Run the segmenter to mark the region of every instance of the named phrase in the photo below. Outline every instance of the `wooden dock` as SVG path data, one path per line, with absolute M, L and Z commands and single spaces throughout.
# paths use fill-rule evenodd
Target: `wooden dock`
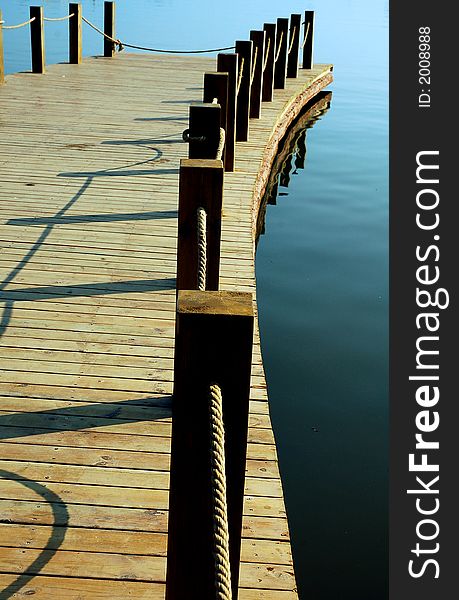
M 215 59 L 124 54 L 112 58 L 91 58 L 78 65 L 61 64 L 48 67 L 45 75 L 19 74 L 8 76 L 0 91 L 0 265 L 1 271 L 0 412 L 0 598 L 49 599 L 164 599 L 165 592 L 174 336 L 179 161 L 189 152 L 181 133 L 188 126 L 189 102 L 202 100 L 203 71 L 215 70 Z M 286 516 L 257 331 L 254 340 L 239 599 L 296 600 L 297 596 Z M 307 100 L 331 81 L 331 65 L 315 65 L 276 91 L 272 103 L 262 105 L 261 118 L 250 122 L 250 141 L 237 143 L 236 172 L 225 173 L 220 280 L 221 290 L 255 292 L 254 237 L 257 211 L 279 140 Z

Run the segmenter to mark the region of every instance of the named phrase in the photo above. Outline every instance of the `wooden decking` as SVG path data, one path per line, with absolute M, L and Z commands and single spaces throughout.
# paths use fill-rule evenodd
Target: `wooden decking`
M 0 267 L 1 271 L 0 486 L 0 598 L 125 599 L 164 599 L 165 579 L 175 304 L 176 237 L 179 159 L 187 156 L 187 147 L 181 140 L 190 101 L 201 99 L 202 72 L 214 69 L 214 59 L 121 55 L 113 59 L 88 59 L 81 65 L 55 65 L 44 75 L 16 74 L 0 88 Z M 258 333 L 255 338 L 240 588 L 240 600 L 293 600 L 297 598 L 284 503 L 268 406 Z M 255 292 L 253 234 L 257 207 L 275 148 L 266 151 L 267 141 L 278 139 L 305 98 L 330 81 L 330 67 L 321 65 L 288 82 L 286 90 L 276 92 L 274 102 L 263 106 L 262 118 L 252 123 L 250 142 L 237 144 L 237 172 L 225 174 L 221 289 Z

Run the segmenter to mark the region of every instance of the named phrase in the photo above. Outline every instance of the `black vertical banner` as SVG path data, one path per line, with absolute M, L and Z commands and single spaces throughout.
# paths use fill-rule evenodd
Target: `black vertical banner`
M 458 133 L 454 79 L 458 78 L 453 65 L 458 28 L 454 3 L 392 0 L 390 7 L 390 398 L 391 405 L 390 502 L 390 598 L 394 600 L 448 600 L 459 597 L 459 396 L 455 377 L 459 378 L 457 286 L 459 250 L 457 240 L 459 196 L 452 179 L 459 171 L 456 144 Z

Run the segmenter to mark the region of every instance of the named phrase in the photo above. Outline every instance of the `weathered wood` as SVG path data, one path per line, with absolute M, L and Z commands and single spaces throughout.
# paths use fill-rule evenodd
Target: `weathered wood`
M 236 125 L 236 90 L 238 74 L 238 55 L 234 53 L 232 54 L 218 54 L 217 59 L 217 71 L 227 73 L 228 75 L 228 85 L 226 117 L 226 132 L 225 155 L 224 167 L 226 171 L 230 172 L 234 171 L 235 159 Z
M 312 69 L 314 65 L 313 51 L 314 49 L 314 29 L 315 11 L 305 11 L 304 31 L 303 52 L 303 69 Z
M 31 45 L 31 51 L 32 73 L 45 73 L 45 50 L 44 45 L 43 6 L 30 6 L 30 18 L 34 20 L 30 23 Z
M 274 88 L 274 61 L 276 50 L 276 24 L 268 23 L 264 23 L 264 30 L 266 34 L 265 43 L 265 51 L 263 76 L 262 97 L 262 101 L 267 102 L 271 102 L 273 98 Z
M 82 8 L 81 3 L 69 3 L 69 14 L 74 14 L 69 20 L 69 63 L 74 64 L 80 64 L 82 61 Z
M 172 435 L 167 580 L 166 599 L 171 600 L 187 598 L 194 600 L 215 598 L 214 569 L 212 547 L 212 534 L 209 438 L 209 416 L 208 397 L 210 384 L 217 383 L 222 389 L 225 437 L 226 471 L 231 568 L 233 596 L 235 600 L 238 596 L 239 567 L 246 454 L 253 327 L 254 321 L 251 294 L 232 292 L 202 292 L 182 291 L 178 294 L 176 351 L 174 366 L 175 378 L 173 402 L 173 430 Z M 199 489 L 199 494 L 189 494 L 190 489 Z
M 4 57 L 3 36 L 3 22 L 2 11 L 0 8 L 0 85 L 4 83 Z
M 301 26 L 301 14 L 292 14 L 290 19 L 289 42 L 287 64 L 287 78 L 296 78 L 298 75 L 299 53 Z
M 204 75 L 204 84 L 203 99 L 204 103 L 211 103 L 216 99 L 221 108 L 220 115 L 220 127 L 225 130 L 225 145 L 222 158 L 224 165 L 226 160 L 226 138 L 227 124 L 228 102 L 228 83 L 229 77 L 228 73 L 214 72 L 206 72 Z
M 220 139 L 221 108 L 220 104 L 211 103 L 192 103 L 189 108 L 189 150 L 188 157 L 191 159 L 208 159 L 215 160 Z
M 180 164 L 179 201 L 178 229 L 177 266 L 177 290 L 194 290 L 198 288 L 198 248 L 197 211 L 200 206 L 207 212 L 207 257 L 206 290 L 219 290 L 221 230 L 223 187 L 223 168 L 221 160 L 197 160 L 183 159 Z
M 251 118 L 259 118 L 261 111 L 262 93 L 263 71 L 263 66 L 265 47 L 265 31 L 250 31 L 250 39 L 253 43 L 253 55 L 252 60 L 251 83 L 250 106 L 249 114 Z
M 112 1 L 104 1 L 104 31 L 105 35 L 109 36 L 113 39 L 115 39 L 115 7 L 116 3 Z M 104 57 L 114 57 L 116 50 L 116 44 L 104 36 Z
M 236 41 L 235 48 L 239 57 L 238 62 L 239 66 L 238 79 L 239 88 L 237 96 L 236 125 L 236 141 L 248 141 L 249 137 L 250 94 L 251 82 L 250 82 L 252 67 L 253 44 L 252 41 Z
M 288 41 L 288 36 L 289 20 L 286 18 L 277 18 L 276 41 L 276 55 L 277 61 L 275 62 L 274 73 L 274 89 L 284 89 L 285 87 L 287 61 Z

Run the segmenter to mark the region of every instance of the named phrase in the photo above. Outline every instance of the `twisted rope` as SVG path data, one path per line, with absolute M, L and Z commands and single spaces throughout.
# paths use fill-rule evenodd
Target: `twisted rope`
M 245 60 L 243 56 L 241 63 L 239 71 L 239 75 L 237 84 L 236 89 L 236 97 L 239 93 L 242 81 L 244 65 Z
M 17 29 L 25 26 L 33 22 L 36 18 L 37 17 L 32 17 L 32 18 L 22 23 L 16 25 L 12 25 L 8 26 L 2 24 L 5 22 L 3 21 L 0 23 L 3 25 L 3 29 L 7 30 L 10 29 Z
M 271 41 L 271 38 L 269 38 L 266 50 L 262 68 L 262 72 L 264 73 L 267 66 Z
M 211 385 L 209 397 L 210 421 L 211 475 L 213 511 L 213 534 L 215 569 L 216 600 L 231 600 L 232 596 L 231 589 L 231 578 L 229 554 L 229 539 L 226 488 L 225 457 L 225 435 L 223 423 L 222 394 L 219 385 Z
M 44 17 L 44 21 L 52 21 L 52 22 L 68 20 L 74 16 L 74 13 L 71 13 L 71 14 L 61 17 L 54 18 L 50 18 Z
M 226 137 L 226 133 L 224 128 L 220 127 L 220 136 L 219 143 L 216 154 L 216 159 L 218 160 L 222 160 Z
M 200 206 L 197 211 L 197 225 L 198 247 L 198 290 L 205 291 L 206 287 L 207 255 L 207 241 L 206 237 L 207 219 L 206 211 Z
M 282 47 L 283 37 L 284 32 L 282 31 L 280 36 L 279 41 L 277 52 L 275 56 L 274 63 L 278 63 L 277 62 L 279 58 L 281 47 Z
M 254 78 L 256 69 L 256 65 L 258 56 L 258 47 L 256 47 L 254 52 L 252 68 L 250 78 L 250 85 L 252 85 Z
M 292 37 L 288 51 L 288 54 L 290 54 L 292 50 L 294 41 L 296 36 L 297 31 L 297 27 L 295 25 L 294 28 L 293 32 Z
M 175 54 L 190 54 L 213 53 L 234 49 L 235 46 L 217 48 L 200 50 L 168 50 L 136 45 L 123 42 L 119 39 L 115 39 L 108 35 L 95 25 L 83 16 L 82 15 L 82 20 L 100 34 L 118 46 L 118 51 L 121 51 L 124 47 L 129 48 L 152 52 L 158 53 Z
M 121 51 L 124 45 L 119 39 L 115 39 L 110 36 L 104 32 L 91 22 L 83 16 L 82 15 L 82 20 L 93 29 L 100 34 L 113 43 L 118 46 L 118 51 Z
M 303 49 L 305 45 L 308 38 L 310 26 L 310 23 L 308 23 L 307 26 L 304 37 L 304 38 L 301 49 L 302 48 Z

